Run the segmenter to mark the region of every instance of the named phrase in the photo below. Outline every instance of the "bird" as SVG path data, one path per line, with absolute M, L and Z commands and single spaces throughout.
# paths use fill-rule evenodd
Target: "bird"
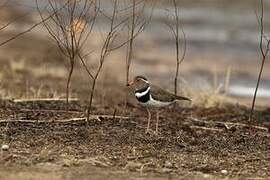
M 148 121 L 146 131 L 146 133 L 149 133 L 150 131 L 151 111 L 150 113 L 149 108 L 157 109 L 156 114 L 156 128 L 155 133 L 158 133 L 159 113 L 160 108 L 164 108 L 173 104 L 177 101 L 180 100 L 191 101 L 191 99 L 182 96 L 178 96 L 167 91 L 155 85 L 149 83 L 149 82 L 146 77 L 145 77 L 141 75 L 137 75 L 139 76 L 135 76 L 133 80 L 127 84 L 127 86 L 132 88 L 135 92 L 135 96 L 137 100 L 141 106 L 145 107 L 148 113 Z

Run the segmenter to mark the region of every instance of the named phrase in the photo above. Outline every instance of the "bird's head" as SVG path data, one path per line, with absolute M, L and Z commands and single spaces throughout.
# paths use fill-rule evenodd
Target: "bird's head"
M 148 82 L 147 78 L 146 78 L 143 76 L 139 75 L 139 76 L 134 77 L 133 81 L 130 82 L 126 85 L 129 86 L 135 89 L 135 90 L 139 90 L 149 86 L 149 82 Z

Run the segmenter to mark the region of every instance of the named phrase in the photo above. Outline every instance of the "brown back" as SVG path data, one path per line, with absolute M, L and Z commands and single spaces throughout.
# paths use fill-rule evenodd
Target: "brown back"
M 150 85 L 150 92 L 153 98 L 156 99 L 161 100 L 159 101 L 170 102 L 176 100 L 189 100 L 190 102 L 190 99 L 185 97 L 180 96 L 176 96 L 173 94 L 167 91 L 166 91 L 159 87 L 154 85 Z

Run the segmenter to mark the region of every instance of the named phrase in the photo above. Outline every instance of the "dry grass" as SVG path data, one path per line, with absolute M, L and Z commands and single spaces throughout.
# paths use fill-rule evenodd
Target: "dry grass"
M 187 90 L 187 96 L 193 97 L 192 98 L 192 105 L 196 107 L 210 108 L 214 107 L 221 108 L 227 107 L 225 106 L 235 104 L 237 103 L 237 101 L 223 94 L 218 91 L 203 91 Z

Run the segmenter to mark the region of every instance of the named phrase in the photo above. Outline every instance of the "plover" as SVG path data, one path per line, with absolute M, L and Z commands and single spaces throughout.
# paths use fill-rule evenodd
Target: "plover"
M 145 77 L 140 75 L 135 77 L 132 82 L 128 83 L 127 86 L 131 86 L 135 91 L 135 96 L 136 98 L 143 107 L 146 107 L 148 114 L 148 122 L 146 132 L 147 133 L 149 132 L 151 117 L 151 113 L 148 108 L 153 108 L 157 109 L 156 120 L 156 133 L 158 133 L 159 113 L 159 109 L 163 108 L 175 103 L 178 100 L 182 100 L 191 101 L 188 97 L 177 96 L 171 93 L 166 91 L 159 87 L 151 84 L 149 82 Z

